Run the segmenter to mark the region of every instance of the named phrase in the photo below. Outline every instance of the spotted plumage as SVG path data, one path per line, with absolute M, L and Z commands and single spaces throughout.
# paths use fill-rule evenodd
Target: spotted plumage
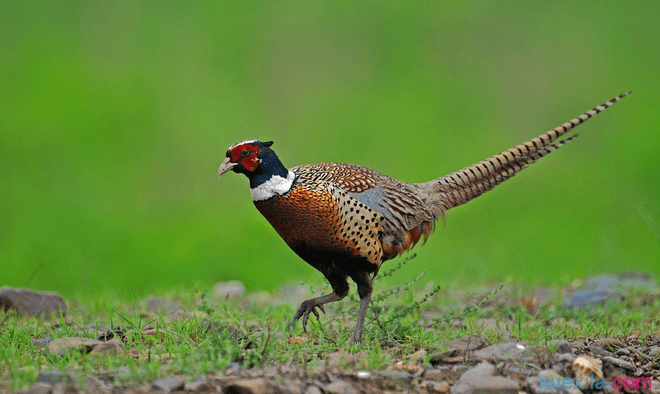
M 434 228 L 437 219 L 442 218 L 447 210 L 464 203 L 490 190 L 537 160 L 572 140 L 578 135 L 560 139 L 575 127 L 609 107 L 629 93 L 624 93 L 560 126 L 513 148 L 443 177 L 424 183 L 405 183 L 365 167 L 340 163 L 323 163 L 285 168 L 271 147 L 273 143 L 256 140 L 241 141 L 229 147 L 224 160 L 218 171 L 219 176 L 230 170 L 244 174 L 249 178 L 252 200 L 257 208 L 294 252 L 324 275 L 332 286 L 332 293 L 302 302 L 289 326 L 290 330 L 301 316 L 304 330 L 310 313 L 320 317 L 317 308 L 322 311 L 325 303 L 341 300 L 348 294 L 348 277 L 356 283 L 361 301 L 355 330 L 350 342 L 361 342 L 364 319 L 373 288 L 372 277 L 376 275 L 382 263 L 409 250 L 417 244 L 423 236 L 425 241 Z

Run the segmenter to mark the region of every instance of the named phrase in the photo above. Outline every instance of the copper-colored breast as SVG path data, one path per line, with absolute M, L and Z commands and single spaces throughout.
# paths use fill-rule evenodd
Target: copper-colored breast
M 267 201 L 254 202 L 257 208 L 289 246 L 295 250 L 303 242 L 308 249 L 343 254 L 347 257 L 362 258 L 378 266 L 382 260 L 382 249 L 380 241 L 380 216 L 374 212 L 368 212 L 368 208 L 350 197 L 344 192 L 330 187 L 316 187 L 312 189 L 304 185 L 299 184 L 283 195 L 277 195 Z M 353 213 L 358 209 L 362 210 L 359 215 Z

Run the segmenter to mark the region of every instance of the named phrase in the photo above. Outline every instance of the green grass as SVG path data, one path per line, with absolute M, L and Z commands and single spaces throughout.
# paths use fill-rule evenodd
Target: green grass
M 252 290 L 267 290 L 318 275 L 289 250 L 250 203 L 246 179 L 229 174 L 217 181 L 215 173 L 227 146 L 244 138 L 269 138 L 286 166 L 325 161 L 341 161 L 365 165 L 405 181 L 424 181 L 452 172 L 535 136 L 624 91 L 635 90 L 633 95 L 579 128 L 581 137 L 486 195 L 453 211 L 420 253 L 416 262 L 402 270 L 402 282 L 426 269 L 428 278 L 443 285 L 515 280 L 556 285 L 595 273 L 633 269 L 660 274 L 660 243 L 651 223 L 660 223 L 660 183 L 656 182 L 660 150 L 656 93 L 660 90 L 660 26 L 657 22 L 660 4 L 612 2 L 597 8 L 589 2 L 417 2 L 239 2 L 221 3 L 62 1 L 19 1 L 4 7 L 0 17 L 0 272 L 1 285 L 24 286 L 38 266 L 30 287 L 61 292 L 67 296 L 94 296 L 109 290 L 127 299 L 175 287 L 209 286 L 217 281 L 240 279 Z
M 511 283 L 502 286 L 466 288 L 454 287 L 438 287 L 430 283 L 421 289 L 401 284 L 398 291 L 377 288 L 367 321 L 363 344 L 348 346 L 358 302 L 355 298 L 326 306 L 327 315 L 310 319 L 307 333 L 303 334 L 299 322 L 291 336 L 284 329 L 295 310 L 292 306 L 273 303 L 277 295 L 262 297 L 258 293 L 239 299 L 215 299 L 206 288 L 180 289 L 161 295 L 165 299 L 178 301 L 190 315 L 186 319 L 170 320 L 165 313 L 156 314 L 148 309 L 146 299 L 126 301 L 116 297 L 69 300 L 69 316 L 51 322 L 0 314 L 0 381 L 4 389 L 19 390 L 32 385 L 39 372 L 64 372 L 81 384 L 89 374 L 109 378 L 118 386 L 130 386 L 177 374 L 189 377 L 216 376 L 232 363 L 240 363 L 244 368 L 295 365 L 312 369 L 329 364 L 344 371 L 362 369 L 379 372 L 396 363 L 435 363 L 447 356 L 446 345 L 451 340 L 473 334 L 484 335 L 490 345 L 515 339 L 525 341 L 534 347 L 552 347 L 550 340 L 613 337 L 642 344 L 646 339 L 657 339 L 660 305 L 657 295 L 640 293 L 633 294 L 623 303 L 583 311 L 562 309 L 560 292 L 535 307 L 526 306 L 521 300 L 529 298 L 530 286 Z M 100 357 L 75 351 L 60 357 L 49 354 L 36 342 L 47 338 L 76 337 L 96 338 L 109 328 L 123 329 L 126 355 Z M 501 328 L 484 328 L 484 319 L 495 322 Z M 323 293 L 326 285 L 314 285 L 312 294 Z M 233 335 L 229 327 L 237 329 Z

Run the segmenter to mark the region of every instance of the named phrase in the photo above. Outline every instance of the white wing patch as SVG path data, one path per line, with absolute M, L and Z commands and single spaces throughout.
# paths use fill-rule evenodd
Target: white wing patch
M 291 188 L 296 176 L 293 171 L 288 171 L 287 179 L 275 174 L 267 181 L 254 188 L 250 189 L 252 200 L 253 202 L 266 200 L 278 194 L 283 194 L 289 191 Z

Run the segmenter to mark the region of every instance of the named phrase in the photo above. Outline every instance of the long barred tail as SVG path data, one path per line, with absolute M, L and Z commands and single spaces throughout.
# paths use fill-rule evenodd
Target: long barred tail
M 465 203 L 492 189 L 499 184 L 510 178 L 535 161 L 574 139 L 579 134 L 560 140 L 559 139 L 574 128 L 613 105 L 632 92 L 626 92 L 588 111 L 566 123 L 535 138 L 521 144 L 513 148 L 470 166 L 430 182 L 433 186 L 439 209 L 442 212 L 454 207 Z

